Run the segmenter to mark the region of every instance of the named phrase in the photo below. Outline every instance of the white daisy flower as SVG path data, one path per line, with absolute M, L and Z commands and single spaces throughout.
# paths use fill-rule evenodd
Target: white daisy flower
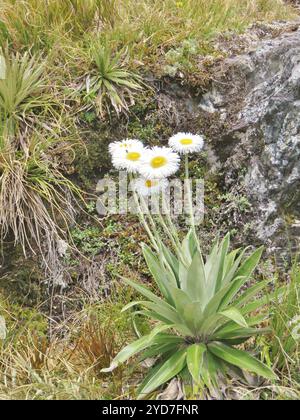
M 143 145 L 141 141 L 136 139 L 124 139 L 126 140 L 112 142 L 109 146 L 109 151 L 112 156 L 115 153 L 125 151 L 123 150 L 128 150 L 135 147 L 143 147 Z
M 199 152 L 203 149 L 204 144 L 204 140 L 202 136 L 189 133 L 177 133 L 176 135 L 172 136 L 169 140 L 169 146 L 175 151 L 182 154 L 186 154 L 190 153 Z
M 135 143 L 131 143 L 125 147 L 121 146 L 118 149 L 114 149 L 112 153 L 112 162 L 114 167 L 119 170 L 126 170 L 130 173 L 134 173 L 138 172 L 141 163 L 141 159 L 146 150 L 141 142 L 137 141 Z
M 148 196 L 159 193 L 167 188 L 169 183 L 168 183 L 167 179 L 151 179 L 140 177 L 133 181 L 132 186 L 135 191 L 142 196 Z
M 171 149 L 167 147 L 160 147 L 156 146 L 151 149 L 147 150 L 144 154 L 141 159 L 141 163 L 139 171 L 141 175 L 145 178 L 150 179 L 157 179 L 164 178 L 168 177 L 172 175 L 178 170 L 180 162 L 180 156 Z

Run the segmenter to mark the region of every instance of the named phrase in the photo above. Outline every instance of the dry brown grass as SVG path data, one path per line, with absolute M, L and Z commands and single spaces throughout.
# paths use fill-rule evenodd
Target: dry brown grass
M 113 357 L 132 333 L 129 317 L 120 316 L 121 304 L 114 302 L 108 302 L 103 305 L 88 306 L 80 312 L 76 314 L 56 328 L 56 335 L 49 339 L 47 335 L 47 319 L 38 312 L 31 310 L 31 316 L 26 321 L 21 319 L 22 315 L 21 307 L 16 316 L 7 302 L 0 301 L 0 314 L 6 318 L 8 334 L 6 339 L 0 342 L 0 399 L 52 399 L 92 399 L 115 398 L 128 398 L 134 391 L 134 386 L 130 387 L 130 383 L 135 381 L 132 369 L 118 369 L 113 376 L 100 373 L 101 369 L 109 364 Z

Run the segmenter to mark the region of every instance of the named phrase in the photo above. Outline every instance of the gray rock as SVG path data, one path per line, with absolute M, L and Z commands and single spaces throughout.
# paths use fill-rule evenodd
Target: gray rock
M 211 90 L 202 97 L 199 107 L 209 115 L 219 113 L 220 124 L 223 128 L 220 137 L 213 141 L 213 149 L 224 170 L 226 187 L 230 189 L 236 182 L 243 183 L 245 191 L 254 209 L 253 231 L 257 239 L 273 246 L 278 241 L 282 241 L 282 233 L 285 229 L 285 217 L 288 213 L 290 219 L 299 219 L 300 215 L 300 46 L 300 30 L 281 35 L 277 38 L 259 41 L 251 52 L 224 60 L 220 74 L 216 77 Z M 299 228 L 294 230 L 291 222 L 290 231 L 297 239 Z

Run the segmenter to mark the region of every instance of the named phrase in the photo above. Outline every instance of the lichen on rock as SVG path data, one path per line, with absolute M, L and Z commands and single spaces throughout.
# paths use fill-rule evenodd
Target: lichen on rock
M 214 114 L 218 116 L 221 129 L 219 138 L 213 138 L 212 147 L 215 155 L 221 164 L 227 189 L 229 189 L 238 182 L 243 184 L 254 210 L 253 231 L 257 239 L 276 248 L 282 240 L 282 235 L 286 227 L 285 214 L 289 214 L 296 223 L 300 216 L 300 121 L 299 117 L 300 107 L 300 29 L 294 29 L 277 37 L 256 41 L 248 51 L 225 60 L 220 66 L 211 88 L 201 99 L 199 105 L 202 112 L 210 115 Z M 293 222 L 288 227 L 292 237 L 297 237 Z

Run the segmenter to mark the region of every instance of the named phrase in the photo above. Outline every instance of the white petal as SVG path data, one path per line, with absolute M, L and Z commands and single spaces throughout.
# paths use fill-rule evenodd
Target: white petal
M 178 170 L 180 162 L 180 156 L 171 149 L 166 147 L 154 147 L 151 149 L 146 151 L 141 160 L 141 165 L 139 171 L 144 178 L 154 179 L 159 178 L 165 178 L 170 176 L 174 174 Z M 160 166 L 156 167 L 153 166 L 153 160 L 156 158 L 160 158 L 165 159 L 165 163 Z
M 199 152 L 203 149 L 204 141 L 203 137 L 200 135 L 195 135 L 191 133 L 177 133 L 176 135 L 172 136 L 169 140 L 169 145 L 172 149 L 181 154 L 183 154 Z M 187 143 L 186 140 L 190 140 L 190 143 Z

